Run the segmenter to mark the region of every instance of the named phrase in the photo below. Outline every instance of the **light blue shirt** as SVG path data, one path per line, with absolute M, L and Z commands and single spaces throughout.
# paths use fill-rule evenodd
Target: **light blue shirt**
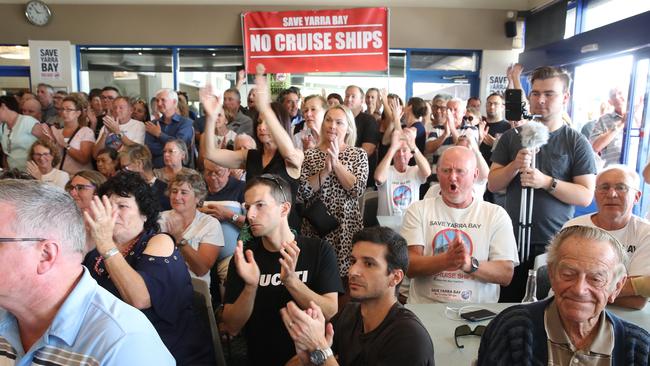
M 148 320 L 142 312 L 121 301 L 97 284 L 84 266 L 83 274 L 76 286 L 64 302 L 49 327 L 42 336 L 27 352 L 23 350 L 16 317 L 0 308 L 0 365 L 25 365 L 40 364 L 73 366 L 84 365 L 175 365 L 175 361 Z
M 19 114 L 16 123 L 11 131 L 6 123 L 2 123 L 0 129 L 0 141 L 4 152 L 7 156 L 7 161 L 10 169 L 14 168 L 25 171 L 26 166 L 26 162 L 31 159 L 28 155 L 30 147 L 38 138 L 32 134 L 32 128 L 40 122 L 30 116 L 22 115 Z

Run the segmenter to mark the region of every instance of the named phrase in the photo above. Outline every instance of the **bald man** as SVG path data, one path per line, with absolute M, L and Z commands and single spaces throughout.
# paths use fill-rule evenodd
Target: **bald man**
M 436 168 L 441 190 L 439 195 L 416 202 L 409 207 L 404 217 L 401 233 L 408 243 L 409 263 L 407 274 L 411 279 L 408 299 L 408 303 L 427 303 L 442 302 L 497 303 L 501 285 L 506 286 L 511 282 L 514 269 L 519 263 L 511 221 L 504 209 L 499 206 L 473 198 L 472 187 L 478 175 L 477 165 L 474 153 L 466 147 L 456 146 L 443 151 Z
M 21 114 L 30 116 L 34 118 L 39 121 L 41 121 L 42 115 L 42 111 L 40 102 L 34 98 L 30 98 L 32 99 L 27 99 L 22 102 L 21 110 Z

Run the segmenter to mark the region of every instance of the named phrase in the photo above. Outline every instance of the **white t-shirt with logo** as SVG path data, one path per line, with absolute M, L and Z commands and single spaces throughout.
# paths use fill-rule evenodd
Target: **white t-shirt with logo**
M 188 241 L 188 245 L 197 251 L 201 243 L 223 247 L 224 245 L 224 240 L 220 222 L 215 218 L 209 215 L 203 213 L 197 210 L 194 218 L 192 222 L 183 233 L 182 238 Z M 167 221 L 174 210 L 169 210 L 161 213 L 159 221 L 162 232 L 168 232 Z M 191 276 L 197 278 L 201 279 L 210 285 L 210 274 L 209 270 L 204 276 L 199 276 L 192 272 L 188 267 Z
M 378 190 L 378 205 L 377 216 L 403 216 L 410 204 L 419 200 L 419 193 L 420 185 L 424 183 L 426 179 L 421 179 L 418 173 L 419 170 L 417 166 L 408 166 L 405 172 L 401 173 L 396 170 L 394 166 L 389 166 L 386 181 L 382 184 L 377 184 Z
M 444 203 L 440 195 L 413 203 L 408 209 L 404 217 L 401 234 L 406 240 L 409 246 L 424 246 L 423 255 L 428 256 L 444 253 L 447 249 L 449 244 L 457 235 L 461 236 L 471 256 L 477 258 L 479 262 L 498 260 L 511 260 L 516 267 L 519 263 L 516 243 L 510 218 L 502 207 L 484 201 L 474 200 L 467 208 L 461 209 L 451 208 Z M 479 303 L 498 303 L 500 288 L 499 284 L 487 283 L 473 279 L 472 275 L 456 269 L 456 271 L 444 271 L 434 275 L 411 278 L 408 303 L 456 302 Z
M 146 132 L 144 123 L 135 119 L 131 119 L 126 123 L 119 125 L 119 129 L 121 133 L 129 139 L 134 142 L 142 145 L 144 144 L 145 134 Z M 114 148 L 118 149 L 121 147 L 122 143 L 115 134 L 110 133 L 106 137 L 105 144 Z M 105 126 L 103 126 L 99 133 L 100 139 L 107 131 Z
M 624 228 L 617 230 L 607 231 L 626 247 L 629 259 L 629 264 L 627 268 L 629 276 L 646 276 L 650 275 L 650 222 L 638 216 L 632 215 L 631 219 Z M 588 214 L 571 219 L 565 223 L 564 227 L 580 225 L 581 226 L 597 227 L 593 222 L 591 218 L 594 214 Z

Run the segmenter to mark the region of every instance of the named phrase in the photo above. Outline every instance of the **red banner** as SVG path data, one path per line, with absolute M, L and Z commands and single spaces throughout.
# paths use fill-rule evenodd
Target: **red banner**
M 247 73 L 255 73 L 256 65 L 263 64 L 268 73 L 372 71 L 382 71 L 388 68 L 388 8 L 359 8 L 355 9 L 268 12 L 246 12 L 242 17 L 244 32 L 245 59 Z

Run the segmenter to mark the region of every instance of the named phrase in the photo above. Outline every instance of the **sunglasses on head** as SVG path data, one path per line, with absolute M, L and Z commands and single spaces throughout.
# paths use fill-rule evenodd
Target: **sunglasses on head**
M 476 326 L 474 330 L 471 329 L 469 325 L 461 325 L 456 328 L 454 333 L 455 342 L 457 347 L 461 349 L 465 346 L 458 343 L 458 338 L 465 336 L 473 335 L 481 337 L 485 331 L 486 327 L 487 326 L 481 325 Z

